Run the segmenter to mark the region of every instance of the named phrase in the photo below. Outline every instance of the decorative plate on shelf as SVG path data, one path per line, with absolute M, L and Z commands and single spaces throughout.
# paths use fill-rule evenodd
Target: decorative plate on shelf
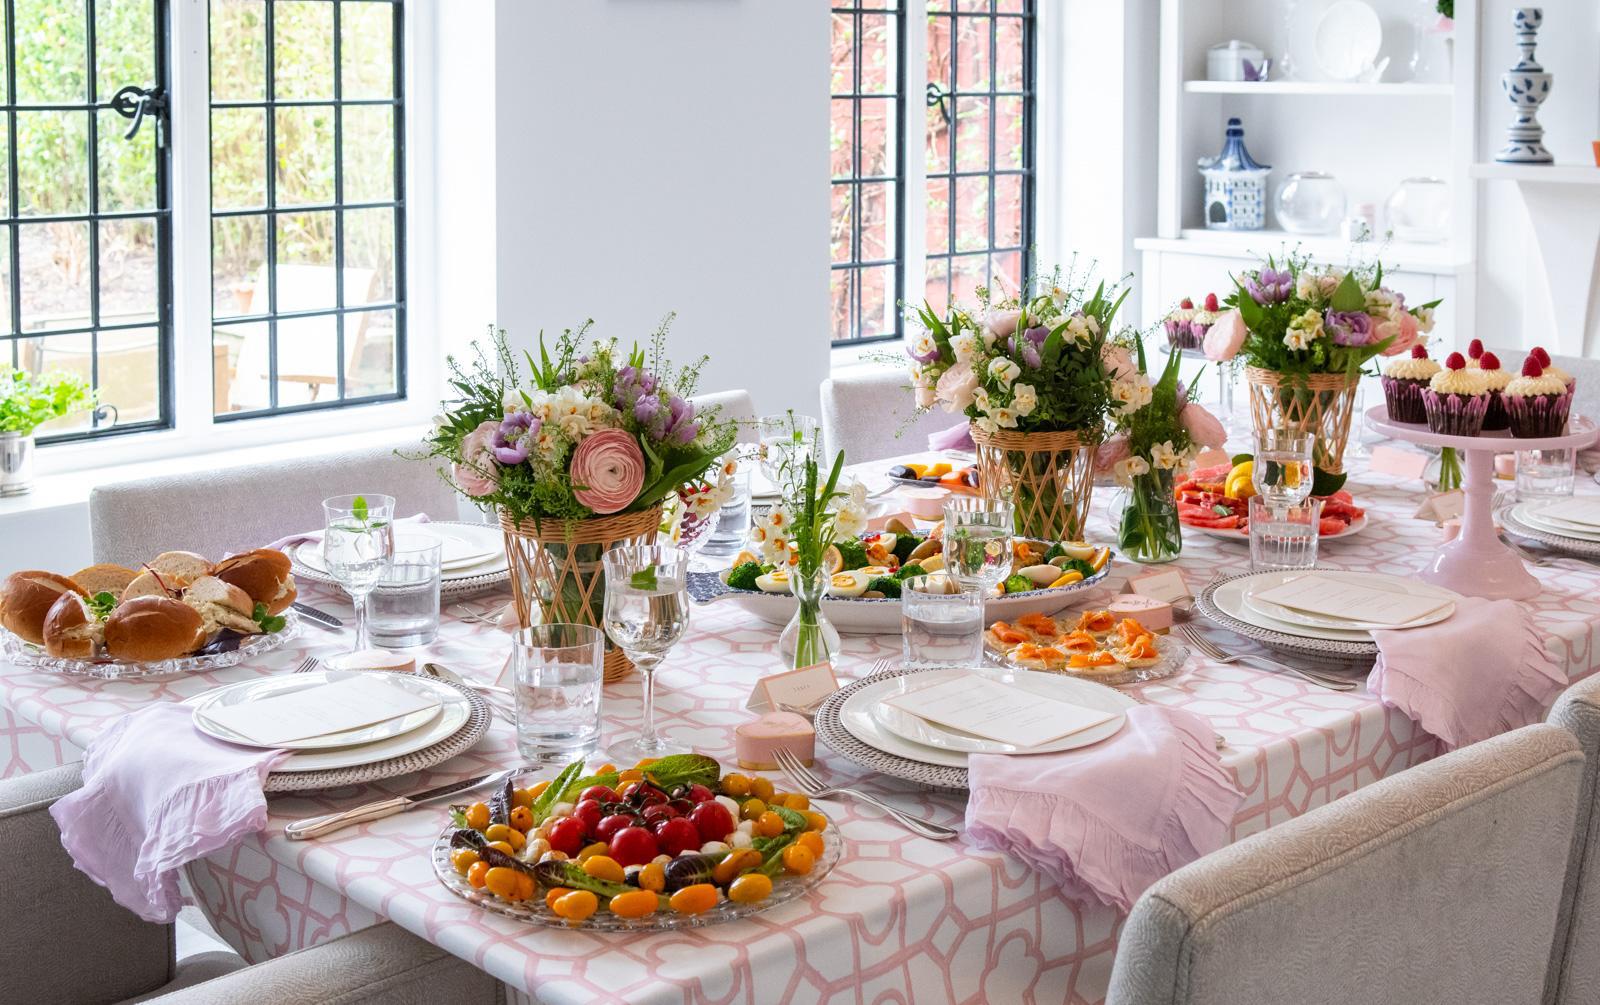
M 109 680 L 148 678 L 207 672 L 234 666 L 276 649 L 299 633 L 298 615 L 291 609 L 283 612 L 285 626 L 277 632 L 249 635 L 225 632 L 222 639 L 209 645 L 198 654 L 157 661 L 125 661 L 104 657 L 86 660 L 50 657 L 39 647 L 7 631 L 0 631 L 0 651 L 15 665 L 47 672 Z

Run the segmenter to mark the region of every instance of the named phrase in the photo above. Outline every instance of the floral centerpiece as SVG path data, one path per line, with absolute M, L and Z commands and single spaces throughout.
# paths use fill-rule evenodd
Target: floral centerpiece
M 491 331 L 488 348 L 476 344 L 476 356 L 465 368 L 450 358 L 451 384 L 462 397 L 449 402 L 428 440 L 429 455 L 449 462 L 448 481 L 478 504 L 497 510 L 506 539 L 515 603 L 521 623 L 565 621 L 598 626 L 604 591 L 599 557 L 614 545 L 653 542 L 660 526 L 663 500 L 687 486 L 705 482 L 737 437 L 734 424 L 698 410 L 689 400 L 705 360 L 675 369 L 664 356 L 670 314 L 652 336 L 648 352 L 636 346 L 624 354 L 615 339 L 589 341 L 590 322 L 561 334 L 548 349 L 541 335 L 538 361 L 523 353 L 530 372 L 527 383 L 502 331 Z M 607 677 L 625 673 L 629 666 L 619 650 L 607 654 Z
M 1314 265 L 1307 258 L 1292 254 L 1280 266 L 1272 260 L 1236 279 L 1237 289 L 1225 300 L 1230 308 L 1206 332 L 1202 350 L 1209 359 L 1223 363 L 1242 357 L 1250 387 L 1252 420 L 1257 431 L 1278 426 L 1315 434 L 1315 466 L 1334 475 L 1342 470 L 1342 456 L 1353 412 L 1355 392 L 1365 364 L 1378 355 L 1394 355 L 1409 350 L 1432 326 L 1436 300 L 1414 308 L 1406 306 L 1404 295 L 1383 285 L 1382 265 L 1349 271 Z
M 718 459 L 715 467 L 704 475 L 690 480 L 668 496 L 661 529 L 674 545 L 694 554 L 708 541 L 723 506 L 733 498 L 739 459 L 736 451 Z
M 1080 539 L 1092 489 L 1093 460 L 1111 395 L 1105 357 L 1109 328 L 1128 291 L 1098 283 L 1090 293 L 1090 277 L 1057 271 L 1045 279 L 1029 281 L 1020 295 L 995 300 L 987 288 L 978 288 L 976 306 L 953 305 L 942 315 L 926 303 L 914 313 L 923 330 L 909 337 L 910 374 L 919 410 L 937 405 L 969 418 L 978 452 L 980 489 L 986 496 L 1013 501 L 1018 534 L 1048 540 Z
M 21 369 L 0 366 L 0 496 L 24 494 L 31 490 L 35 430 L 47 422 L 96 407 L 96 396 L 87 382 L 71 374 L 55 372 L 36 375 Z
M 1219 420 L 1192 398 L 1192 392 L 1179 381 L 1180 353 L 1170 352 L 1163 370 L 1153 382 L 1149 377 L 1142 338 L 1119 339 L 1112 352 L 1113 397 L 1112 414 L 1114 432 L 1098 452 L 1097 467 L 1111 472 L 1125 493 L 1120 505 L 1112 506 L 1120 552 L 1136 561 L 1153 564 L 1177 559 L 1182 546 L 1174 483 L 1177 472 L 1191 468 L 1202 449 L 1223 447 L 1227 435 Z

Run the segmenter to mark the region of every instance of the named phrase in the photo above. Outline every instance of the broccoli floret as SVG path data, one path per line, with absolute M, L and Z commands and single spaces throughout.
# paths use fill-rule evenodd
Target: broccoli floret
M 905 563 L 911 554 L 925 539 L 906 534 L 897 536 L 894 553 L 901 563 Z
M 902 566 L 894 574 L 896 579 L 903 580 L 927 574 L 922 565 L 916 562 L 912 562 Z
M 871 579 L 867 587 L 868 591 L 878 591 L 888 598 L 900 598 L 902 594 L 902 587 L 900 581 L 894 578 L 886 576 L 879 576 Z
M 1060 543 L 1052 543 L 1044 554 L 1041 559 L 1041 563 L 1048 564 L 1052 563 L 1053 559 L 1064 554 L 1065 552 Z
M 869 564 L 866 553 L 865 548 L 860 541 L 854 539 L 836 540 L 835 545 L 840 553 L 842 562 L 840 571 L 846 571 L 865 567 Z
M 1095 571 L 1094 567 L 1087 561 L 1075 558 L 1070 558 L 1059 564 L 1063 573 L 1070 571 L 1078 571 L 1086 579 L 1094 575 Z
M 1015 574 L 1007 578 L 1003 583 L 1004 593 L 1009 594 L 1030 591 L 1038 588 L 1034 582 L 1026 576 Z
M 727 584 L 731 589 L 756 590 L 756 578 L 762 574 L 762 567 L 759 563 L 751 561 L 735 567 L 730 573 L 727 580 Z

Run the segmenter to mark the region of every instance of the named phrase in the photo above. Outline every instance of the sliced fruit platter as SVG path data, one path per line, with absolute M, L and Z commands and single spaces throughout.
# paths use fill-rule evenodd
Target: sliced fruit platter
M 944 488 L 956 493 L 977 494 L 979 483 L 978 469 L 971 465 L 958 467 L 948 462 L 914 463 L 898 464 L 890 468 L 887 473 L 890 480 L 901 485 L 930 488 L 935 487 Z
M 1196 469 L 1175 488 L 1180 518 L 1184 525 L 1219 538 L 1248 540 L 1249 499 L 1256 494 L 1253 482 L 1254 459 L 1247 455 L 1239 455 L 1229 464 Z M 1323 539 L 1335 539 L 1353 535 L 1366 528 L 1368 518 L 1364 510 L 1354 504 L 1352 495 L 1343 488 L 1343 476 L 1329 476 L 1319 470 L 1313 483 L 1312 497 L 1323 500 L 1319 530 Z
M 451 807 L 449 825 L 435 844 L 431 858 L 437 875 L 450 891 L 493 912 L 543 925 L 606 930 L 651 930 L 708 925 L 747 916 L 795 898 L 820 881 L 837 863 L 843 844 L 837 831 L 803 794 L 780 792 L 764 777 L 722 772 L 717 760 L 698 754 L 683 753 L 642 761 L 625 771 L 608 764 L 586 776 L 582 760 L 569 765 L 555 777 L 522 789 L 509 780 L 485 802 Z
M 1164 678 L 1179 672 L 1189 654 L 1188 648 L 1169 636 L 1159 636 L 1134 618 L 1119 617 L 1107 610 L 1087 610 L 1075 617 L 1028 614 L 1009 622 L 995 621 L 984 634 L 986 650 L 999 662 L 1018 668 L 1067 674 L 1107 684 L 1122 684 Z
M 876 633 L 900 630 L 900 598 L 904 581 L 917 575 L 943 575 L 945 568 L 941 523 L 924 533 L 893 520 L 884 531 L 864 533 L 860 539 L 836 543 L 827 554 L 831 580 L 822 604 L 831 623 L 841 632 Z M 1011 571 L 985 607 L 993 614 L 1012 619 L 1031 612 L 1053 612 L 1072 602 L 1074 592 L 1101 582 L 1109 568 L 1110 549 L 1085 542 L 1048 542 L 1014 538 Z M 719 574 L 690 574 L 689 592 L 701 604 L 729 598 L 771 624 L 786 625 L 795 608 L 789 569 L 762 563 L 753 553 L 741 552 L 731 568 Z

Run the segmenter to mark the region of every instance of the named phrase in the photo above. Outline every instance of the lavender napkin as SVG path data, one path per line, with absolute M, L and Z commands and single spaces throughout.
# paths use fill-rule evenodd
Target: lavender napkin
M 970 433 L 970 423 L 964 421 L 947 429 L 930 434 L 927 439 L 929 451 L 962 450 L 974 450 L 975 446 Z
M 1205 718 L 1182 710 L 1143 705 L 1128 709 L 1126 726 L 1109 740 L 1076 750 L 1045 755 L 970 755 L 968 762 L 970 796 L 965 819 L 969 839 L 976 847 L 1008 853 L 1051 877 L 1075 900 L 1104 903 L 1124 911 L 1158 878 L 1227 843 L 1233 818 L 1244 797 L 1216 754 L 1213 728 Z
M 1567 683 L 1523 608 L 1511 600 L 1460 599 L 1451 618 L 1430 626 L 1401 630 L 1372 631 L 1380 653 L 1367 685 L 1384 705 L 1398 709 L 1452 750 L 1540 720 Z
M 178 870 L 187 863 L 228 846 L 265 826 L 268 815 L 263 787 L 269 772 L 289 752 L 233 746 L 206 736 L 193 726 L 190 707 L 165 701 L 122 716 L 87 746 L 83 762 L 83 786 L 51 807 L 64 846 L 80 870 L 110 891 L 115 901 L 150 922 L 171 923 L 184 901 L 178 889 Z
M 264 546 L 269 549 L 282 550 L 308 542 L 321 541 L 323 536 L 323 531 L 319 529 L 288 535 Z M 396 529 L 404 529 L 409 526 L 413 526 L 430 522 L 429 516 L 424 512 L 411 517 L 397 518 L 394 522 Z

